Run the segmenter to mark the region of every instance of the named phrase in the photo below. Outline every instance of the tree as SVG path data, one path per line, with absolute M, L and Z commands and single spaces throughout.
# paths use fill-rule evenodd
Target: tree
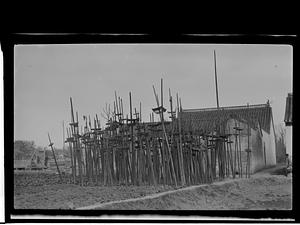
M 17 140 L 15 141 L 14 142 L 14 159 L 17 160 L 22 160 L 29 159 L 35 150 L 36 147 L 34 141 L 27 141 L 21 140 Z

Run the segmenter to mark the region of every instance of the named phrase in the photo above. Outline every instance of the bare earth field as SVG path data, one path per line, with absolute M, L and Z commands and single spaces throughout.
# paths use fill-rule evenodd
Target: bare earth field
M 176 190 L 169 186 L 164 187 L 160 186 L 156 187 L 152 186 L 115 186 L 111 187 L 99 186 L 86 186 L 82 187 L 72 184 L 61 184 L 57 175 L 36 173 L 27 174 L 21 173 L 15 174 L 14 191 L 14 207 L 17 209 L 73 209 L 77 208 L 81 209 L 101 209 L 164 210 L 178 210 L 182 209 L 189 210 L 253 210 L 267 209 L 272 210 L 287 210 L 291 209 L 292 203 L 292 180 L 290 176 L 286 177 L 282 175 L 271 175 L 277 173 L 267 171 L 256 174 L 249 179 L 239 179 L 216 182 L 210 185 L 202 185 L 183 188 Z M 68 183 L 68 177 L 64 177 L 64 182 Z
M 28 174 L 22 173 L 14 174 L 14 205 L 15 209 L 73 209 L 79 207 L 91 205 L 97 203 L 126 199 L 135 198 L 173 189 L 171 186 L 160 186 L 156 187 L 150 186 L 115 186 L 111 187 L 105 186 L 82 186 L 71 184 L 67 184 L 69 179 L 68 177 L 64 177 L 64 184 L 61 184 L 58 175 L 53 174 L 33 173 Z
M 286 210 L 291 209 L 291 180 L 284 177 L 262 177 L 258 178 L 252 178 L 248 180 L 239 180 L 232 182 L 222 182 L 210 185 L 188 188 L 185 190 L 180 190 L 170 193 L 136 201 L 123 202 L 111 204 L 107 204 L 94 208 L 97 209 L 116 209 L 120 210 L 127 209 L 133 210 L 137 209 L 144 210 L 161 210 L 165 209 L 170 210 L 249 210 L 262 210 L 266 209 L 271 210 Z

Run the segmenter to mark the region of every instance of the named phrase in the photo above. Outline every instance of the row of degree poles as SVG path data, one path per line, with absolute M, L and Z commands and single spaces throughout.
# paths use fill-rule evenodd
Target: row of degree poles
M 93 122 L 84 115 L 85 125 L 83 131 L 79 131 L 78 111 L 74 116 L 72 97 L 70 98 L 71 112 L 71 123 L 67 130 L 67 142 L 70 151 L 72 182 L 76 184 L 85 185 L 92 183 L 98 185 L 167 185 L 182 186 L 209 183 L 228 177 L 250 177 L 250 166 L 251 150 L 246 151 L 246 161 L 242 160 L 241 139 L 241 129 L 238 125 L 234 128 L 236 132 L 232 134 L 225 134 L 221 121 L 214 132 L 199 133 L 183 128 L 181 114 L 182 110 L 180 98 L 176 94 L 176 111 L 173 107 L 173 98 L 169 88 L 169 98 L 170 108 L 169 115 L 170 121 L 165 120 L 166 109 L 163 104 L 163 82 L 161 78 L 161 101 L 153 85 L 153 91 L 156 103 L 156 107 L 152 109 L 150 116 L 150 122 L 142 122 L 141 107 L 139 112 L 133 112 L 131 94 L 129 92 L 129 118 L 124 116 L 122 99 L 115 94 L 114 109 L 112 113 L 107 114 L 106 129 L 101 129 L 97 114 Z M 160 117 L 160 122 L 154 122 L 154 113 Z M 248 150 L 249 148 L 249 125 L 248 127 Z M 53 151 L 53 144 L 49 137 L 50 145 Z M 58 172 L 61 177 L 60 171 L 57 165 Z

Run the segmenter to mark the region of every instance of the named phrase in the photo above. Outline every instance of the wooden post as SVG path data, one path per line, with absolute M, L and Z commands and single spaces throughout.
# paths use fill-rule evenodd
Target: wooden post
M 70 157 L 71 165 L 71 169 L 73 180 L 74 185 L 76 181 L 75 177 L 77 175 L 75 174 L 74 161 L 73 155 L 72 150 L 73 152 L 72 147 L 72 142 L 69 142 Z M 73 137 L 71 135 L 71 129 L 69 133 L 68 129 L 67 128 L 67 134 L 68 138 L 69 138 Z
M 142 110 L 141 103 L 140 101 L 140 106 L 139 117 L 139 121 L 141 124 L 142 120 Z
M 177 112 L 173 112 L 173 101 L 170 88 L 169 89 L 169 96 L 170 106 L 170 110 L 171 126 L 172 124 L 171 131 L 171 141 L 170 146 L 171 144 L 171 150 L 173 145 L 174 148 L 176 144 L 176 151 L 174 151 L 174 160 L 175 174 L 177 179 L 182 180 L 180 179 L 179 162 L 179 151 L 180 151 L 178 147 L 177 143 L 175 143 L 174 138 L 174 131 L 175 127 L 174 125 L 175 121 L 174 120 L 175 118 L 173 114 Z
M 250 132 L 251 132 L 249 124 L 249 104 L 247 104 L 248 114 L 247 129 L 247 146 L 248 144 L 247 148 L 248 146 L 247 151 L 247 157 L 246 172 L 246 178 L 250 178 L 251 169 L 250 166 L 250 160 L 251 160 L 250 156 L 251 152 L 250 147 Z
M 71 130 L 70 134 L 72 135 L 74 140 L 73 139 L 72 145 L 73 143 L 73 152 L 74 164 L 73 162 L 74 168 L 74 183 L 76 183 L 76 179 L 77 165 L 76 161 L 77 159 L 77 144 L 76 144 L 77 142 L 75 136 L 76 130 L 76 126 L 75 122 L 73 108 L 72 99 L 70 96 L 71 112 Z
M 174 165 L 172 156 L 169 144 L 168 139 L 165 128 L 164 124 L 163 111 L 163 81 L 161 78 L 161 106 L 159 106 L 159 103 L 158 98 L 156 94 L 154 86 L 153 85 L 154 94 L 156 98 L 157 102 L 157 107 L 160 108 L 160 115 L 161 121 L 163 132 L 162 140 L 164 140 L 167 146 L 168 152 L 171 162 L 171 167 L 173 178 L 174 178 L 175 186 L 177 186 L 177 180 L 175 174 Z M 167 156 L 167 163 L 169 159 Z M 161 145 L 164 146 L 164 144 Z
M 157 138 L 157 140 L 158 146 L 160 150 L 160 154 L 162 169 L 163 183 L 165 186 L 166 182 L 166 170 L 164 161 L 165 155 L 164 151 L 162 150 L 164 150 L 162 146 L 164 145 L 160 143 L 160 138 L 159 136 L 155 138 Z M 154 95 L 157 103 L 157 107 L 159 107 L 159 102 L 158 95 L 156 93 L 154 85 L 153 87 Z M 159 112 L 160 118 L 161 116 L 161 112 Z
M 161 111 L 160 113 L 161 123 L 163 131 L 161 146 L 162 146 L 162 150 L 164 153 L 164 157 L 163 162 L 165 166 L 166 170 L 165 169 L 166 175 L 166 179 L 168 183 L 170 173 L 169 169 L 169 163 L 168 163 L 170 155 L 167 154 L 170 152 L 166 152 L 165 149 L 165 141 L 167 141 L 167 137 L 163 136 L 165 135 L 164 123 L 163 108 L 163 79 L 161 79 Z M 167 147 L 168 149 L 168 146 Z
M 63 132 L 63 152 L 65 149 L 65 134 L 64 121 L 62 122 Z
M 212 173 L 211 160 L 209 160 L 209 157 L 211 157 L 211 153 L 210 155 L 209 152 L 208 152 L 210 148 L 208 146 L 208 136 L 206 136 L 206 144 L 207 148 L 205 152 L 206 158 L 206 182 L 209 182 L 210 184 L 212 177 Z
M 155 177 L 155 175 L 153 165 L 151 154 L 149 139 L 150 138 L 146 138 L 146 145 L 147 155 L 148 163 L 150 168 L 151 180 L 152 178 L 152 182 L 156 187 L 157 183 Z
M 53 155 L 54 160 L 57 168 L 57 171 L 59 175 L 61 182 L 63 182 L 61 174 L 58 166 L 56 158 L 53 147 L 53 143 L 51 141 L 49 133 L 48 132 L 49 145 L 51 148 Z
M 136 165 L 135 148 L 134 144 L 133 129 L 133 124 L 132 111 L 132 107 L 131 92 L 129 92 L 130 108 L 130 136 L 131 140 L 130 144 L 130 148 L 132 156 L 132 163 L 131 161 L 132 169 L 132 181 L 130 181 L 134 184 L 136 184 L 136 168 L 135 163 Z
M 119 109 L 117 95 L 115 90 L 115 99 L 116 111 L 118 116 L 117 116 L 119 120 Z
M 78 161 L 79 172 L 81 187 L 83 184 L 83 180 L 82 165 L 82 159 L 81 150 L 79 137 L 79 133 L 78 129 L 77 130 L 76 136 L 77 142 L 77 147 L 76 151 L 77 149 L 78 159 L 77 157 Z M 78 111 L 76 111 L 76 120 L 77 128 L 78 128 Z
M 214 61 L 215 75 L 215 79 L 216 93 L 217 107 L 218 108 L 219 108 L 219 104 L 218 91 L 217 75 L 216 62 L 216 54 L 214 49 Z
M 181 184 L 184 186 L 186 183 L 184 169 L 183 153 L 182 144 L 182 135 L 181 118 L 181 105 L 179 105 L 179 103 L 178 92 L 176 95 L 177 101 L 177 105 L 178 119 L 179 137 L 179 155 L 180 160 L 179 162 L 180 168 Z
M 227 143 L 228 146 L 229 144 L 230 159 L 231 172 L 233 177 L 233 179 L 235 179 L 235 175 L 234 164 L 233 165 L 234 161 L 232 150 L 232 145 L 230 144 L 234 143 L 230 140 L 230 136 Z
M 81 156 L 80 145 L 79 136 L 78 119 L 78 112 L 76 112 L 76 123 L 74 120 L 74 115 L 72 102 L 72 98 L 70 98 L 71 108 L 71 113 L 72 121 L 71 125 L 73 129 L 73 135 L 75 139 L 74 145 L 75 143 L 74 153 L 76 156 L 75 158 L 77 159 L 79 172 L 80 179 L 80 183 L 81 185 L 83 184 L 82 175 L 82 167 Z M 76 164 L 75 165 L 76 167 Z
M 239 154 L 240 168 L 240 174 L 242 178 L 243 176 L 243 168 L 242 158 L 241 154 L 242 156 L 241 145 L 241 139 L 240 135 L 241 137 L 241 132 L 239 128 L 238 132 L 239 136 L 238 135 L 239 139 Z

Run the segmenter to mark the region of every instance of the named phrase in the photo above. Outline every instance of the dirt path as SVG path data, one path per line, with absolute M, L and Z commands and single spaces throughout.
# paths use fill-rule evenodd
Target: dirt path
M 202 184 L 204 185 L 199 185 L 191 186 L 183 188 L 177 190 L 165 191 L 161 193 L 153 194 L 143 197 L 134 198 L 122 200 L 106 202 L 107 203 L 98 203 L 93 205 L 82 207 L 77 208 L 77 210 L 84 210 L 101 208 L 105 207 L 110 206 L 121 203 L 128 203 L 133 202 L 146 200 L 150 199 L 154 199 L 165 196 L 165 195 L 174 194 L 184 191 L 192 191 L 200 187 L 205 187 L 208 185 L 206 184 Z M 232 180 L 227 180 L 225 181 L 219 182 L 214 185 L 221 185 L 232 182 Z
M 282 169 L 283 165 L 278 165 L 278 166 L 265 169 L 251 176 L 251 179 L 230 179 L 209 185 L 197 185 L 184 188 L 177 190 L 173 190 L 137 198 L 100 203 L 84 207 L 76 208 L 80 210 L 97 209 L 135 209 L 148 210 L 157 209 L 161 210 L 166 209 L 185 209 L 190 210 L 195 209 L 199 210 L 232 209 L 252 209 L 256 210 L 263 209 L 291 209 L 292 203 L 291 177 L 277 176 L 271 175 Z
M 79 208 L 77 209 L 92 209 L 145 210 L 220 210 L 246 210 L 275 209 L 287 210 L 291 208 L 291 179 L 281 176 L 261 176 L 248 179 L 230 180 L 217 183 L 210 185 L 205 185 L 195 186 L 148 196 L 142 198 L 119 201 Z

